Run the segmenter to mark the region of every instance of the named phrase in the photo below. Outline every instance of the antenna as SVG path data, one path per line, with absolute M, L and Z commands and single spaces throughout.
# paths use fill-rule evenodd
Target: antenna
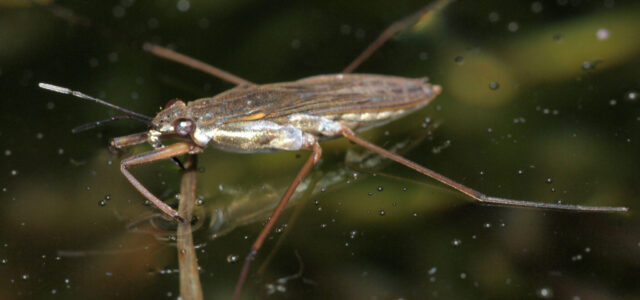
M 37 85 L 41 88 L 55 92 L 63 94 L 71 95 L 79 98 L 87 100 L 92 101 L 118 111 L 122 112 L 131 117 L 128 119 L 140 121 L 150 126 L 152 118 L 148 116 L 126 109 L 116 105 L 112 104 L 100 99 L 87 95 L 81 92 L 72 90 L 68 88 L 58 86 L 51 84 L 41 82 Z M 99 125 L 105 121 L 98 121 L 96 125 Z M 119 119 L 125 119 L 118 116 L 118 118 L 113 118 L 114 120 Z

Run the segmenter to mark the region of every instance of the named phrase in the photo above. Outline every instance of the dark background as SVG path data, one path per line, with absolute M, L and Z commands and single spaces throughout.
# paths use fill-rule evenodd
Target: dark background
M 637 277 L 640 271 L 639 183 L 640 175 L 640 6 L 637 1 L 458 1 L 424 23 L 398 34 L 357 71 L 431 79 L 445 90 L 428 108 L 362 136 L 388 148 L 408 140 L 420 140 L 405 156 L 489 195 L 534 201 L 590 205 L 618 205 L 631 207 L 629 215 L 572 213 L 482 206 L 404 167 L 393 164 L 377 167 L 376 177 L 366 170 L 354 171 L 345 165 L 345 152 L 360 149 L 342 139 L 323 143 L 325 157 L 312 175 L 319 180 L 337 170 L 351 174 L 323 192 L 302 196 L 296 206 L 301 216 L 292 222 L 293 209 L 283 215 L 280 230 L 272 234 L 253 266 L 244 294 L 246 298 L 267 298 L 270 285 L 303 269 L 301 275 L 286 282 L 271 297 L 325 299 L 469 299 L 478 298 L 637 299 L 640 292 Z M 385 26 L 425 5 L 425 1 L 61 1 L 55 3 L 91 21 L 92 27 L 54 16 L 48 9 L 21 1 L 0 1 L 0 216 L 0 299 L 34 298 L 176 298 L 179 294 L 176 256 L 170 222 L 143 219 L 154 212 L 118 171 L 120 158 L 106 149 L 110 138 L 145 130 L 141 125 L 123 121 L 75 135 L 69 130 L 78 125 L 116 115 L 107 108 L 36 88 L 39 81 L 70 87 L 151 116 L 171 98 L 190 100 L 219 93 L 233 86 L 210 76 L 155 57 L 140 50 L 141 41 L 163 44 L 258 83 L 293 80 L 312 75 L 340 72 Z M 234 205 L 252 213 L 256 197 L 269 197 L 268 188 L 281 189 L 292 179 L 307 153 L 232 154 L 210 149 L 200 157 L 200 227 L 193 235 L 198 248 L 205 298 L 230 298 L 244 256 L 263 225 L 264 217 L 241 224 L 239 217 L 225 220 L 234 231 L 218 233 L 207 227 L 214 214 Z M 135 168 L 133 173 L 155 193 L 171 202 L 179 187 L 180 171 L 169 161 Z M 427 135 L 425 118 L 440 126 Z M 150 149 L 144 145 L 133 148 L 127 155 Z M 260 271 L 270 253 L 274 258 Z

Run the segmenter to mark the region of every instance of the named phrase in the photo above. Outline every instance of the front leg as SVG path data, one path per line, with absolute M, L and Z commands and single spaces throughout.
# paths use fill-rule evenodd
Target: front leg
M 159 209 L 167 215 L 182 223 L 185 223 L 185 219 L 179 216 L 178 212 L 162 201 L 154 195 L 135 178 L 128 170 L 129 167 L 165 159 L 170 159 L 173 157 L 188 153 L 197 152 L 196 146 L 190 143 L 182 142 L 178 142 L 162 148 L 155 149 L 155 150 L 139 154 L 125 159 L 121 161 L 121 171 L 127 179 L 141 194 L 155 205 Z

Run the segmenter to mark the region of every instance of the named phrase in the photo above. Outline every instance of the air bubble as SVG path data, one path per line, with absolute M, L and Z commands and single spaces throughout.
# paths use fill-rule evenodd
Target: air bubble
M 553 178 L 549 177 L 545 179 L 545 183 L 550 184 L 554 181 L 551 179 Z
M 456 247 L 461 245 L 462 243 L 463 242 L 459 239 L 453 239 L 451 243 L 453 246 L 457 246 Z
M 385 216 L 386 214 L 387 213 L 383 210 L 380 210 L 379 213 L 380 216 Z
M 377 189 L 377 191 L 381 192 L 382 190 L 383 192 L 383 187 L 382 186 L 378 186 Z
M 489 87 L 491 90 L 495 90 L 499 89 L 499 85 L 500 86 L 498 82 L 491 82 L 489 83 Z
M 630 91 L 625 94 L 625 99 L 632 102 L 637 101 L 640 95 L 635 91 Z

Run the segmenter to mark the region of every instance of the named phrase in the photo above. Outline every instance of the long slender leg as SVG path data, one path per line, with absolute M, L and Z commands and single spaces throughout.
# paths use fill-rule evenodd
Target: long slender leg
M 344 128 L 342 133 L 348 139 L 359 145 L 376 152 L 389 159 L 393 160 L 432 178 L 465 194 L 479 202 L 483 203 L 506 206 L 511 206 L 558 210 L 565 210 L 585 212 L 628 212 L 628 207 L 594 206 L 571 205 L 551 203 L 541 203 L 519 200 L 514 200 L 487 196 L 473 189 L 463 185 L 447 177 L 422 166 L 416 163 L 360 138 L 353 133 L 350 129 Z
M 121 171 L 127 179 L 136 189 L 159 209 L 167 215 L 184 224 L 185 219 L 179 216 L 178 212 L 165 203 L 163 202 L 154 195 L 137 180 L 127 169 L 132 166 L 143 164 L 165 159 L 169 159 L 173 157 L 188 153 L 194 146 L 192 144 L 184 142 L 178 142 L 163 148 L 156 149 L 152 151 L 133 156 L 125 159 L 121 161 Z
M 386 29 L 353 61 L 341 72 L 344 73 L 350 73 L 352 72 L 365 61 L 389 39 L 395 35 L 398 32 L 420 21 L 425 15 L 433 10 L 441 9 L 454 0 L 440 0 L 431 3 L 423 8 L 408 16 L 400 20 L 395 22 Z
M 161 46 L 148 43 L 144 43 L 143 48 L 144 50 L 159 57 L 184 65 L 214 76 L 225 81 L 238 85 L 253 85 L 255 84 L 228 72 L 193 58 Z
M 299 184 L 315 164 L 317 163 L 321 156 L 322 152 L 320 145 L 316 142 L 312 147 L 312 153 L 298 173 L 284 194 L 271 216 L 269 220 L 260 233 L 252 245 L 249 253 L 246 257 L 236 286 L 233 298 L 235 300 L 239 299 L 240 293 L 248 274 L 249 268 L 251 263 L 255 258 L 264 241 L 279 217 Z

